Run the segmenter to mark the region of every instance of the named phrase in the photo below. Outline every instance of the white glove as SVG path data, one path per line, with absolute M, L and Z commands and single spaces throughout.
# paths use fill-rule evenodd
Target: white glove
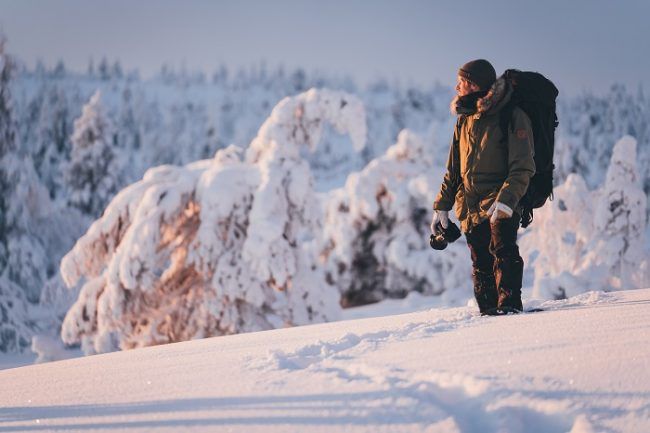
M 436 226 L 439 221 L 444 229 L 448 228 L 448 222 L 449 220 L 448 215 L 448 211 L 440 210 L 434 210 L 431 225 L 431 230 L 432 234 L 437 235 L 437 231 Z
M 487 214 L 490 218 L 490 223 L 495 223 L 498 219 L 511 217 L 514 211 L 508 206 L 500 202 L 495 201 L 488 210 Z

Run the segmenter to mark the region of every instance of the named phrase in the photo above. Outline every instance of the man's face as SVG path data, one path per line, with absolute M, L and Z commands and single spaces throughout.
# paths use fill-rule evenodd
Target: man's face
M 466 95 L 480 90 L 478 86 L 470 81 L 458 75 L 457 80 L 457 84 L 455 88 L 459 97 L 461 97 Z

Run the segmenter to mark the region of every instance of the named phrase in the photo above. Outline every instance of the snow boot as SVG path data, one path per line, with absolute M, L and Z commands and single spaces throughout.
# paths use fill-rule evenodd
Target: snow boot
M 522 257 L 516 257 L 512 258 L 498 258 L 495 263 L 495 273 L 498 296 L 497 309 L 506 312 L 519 312 L 523 311 L 523 307 L 521 297 L 521 293 L 523 274 L 523 267 L 524 265 Z
M 475 269 L 473 272 L 474 293 L 479 309 L 481 315 L 488 315 L 490 311 L 496 309 L 498 302 L 498 295 L 494 273 L 487 273 Z
M 486 316 L 500 316 L 512 314 L 518 314 L 522 312 L 521 310 L 518 310 L 514 308 L 506 307 L 500 308 L 496 307 L 486 311 L 483 315 Z

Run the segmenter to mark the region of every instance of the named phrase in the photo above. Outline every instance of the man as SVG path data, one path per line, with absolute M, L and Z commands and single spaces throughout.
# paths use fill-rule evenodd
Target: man
M 523 272 L 523 262 L 516 242 L 521 213 L 517 207 L 535 171 L 533 156 L 533 136 L 530 118 L 518 107 L 513 110 L 505 138 L 500 123 L 500 111 L 509 103 L 513 90 L 504 78 L 497 79 L 493 66 L 486 60 L 480 59 L 465 63 L 458 72 L 456 91 L 457 95 L 452 102 L 452 111 L 459 116 L 449 154 L 446 173 L 433 207 L 434 211 L 431 227 L 432 233 L 438 234 L 448 227 L 448 213 L 455 204 L 455 211 L 467 240 L 472 259 L 474 292 L 481 314 L 502 314 L 522 311 L 521 291 Z

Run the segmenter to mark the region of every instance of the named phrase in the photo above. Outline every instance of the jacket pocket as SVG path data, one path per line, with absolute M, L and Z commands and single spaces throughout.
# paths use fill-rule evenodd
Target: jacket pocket
M 479 208 L 482 215 L 487 215 L 487 212 L 494 202 L 499 192 L 499 188 L 495 189 L 494 189 L 482 198 L 479 204 Z

